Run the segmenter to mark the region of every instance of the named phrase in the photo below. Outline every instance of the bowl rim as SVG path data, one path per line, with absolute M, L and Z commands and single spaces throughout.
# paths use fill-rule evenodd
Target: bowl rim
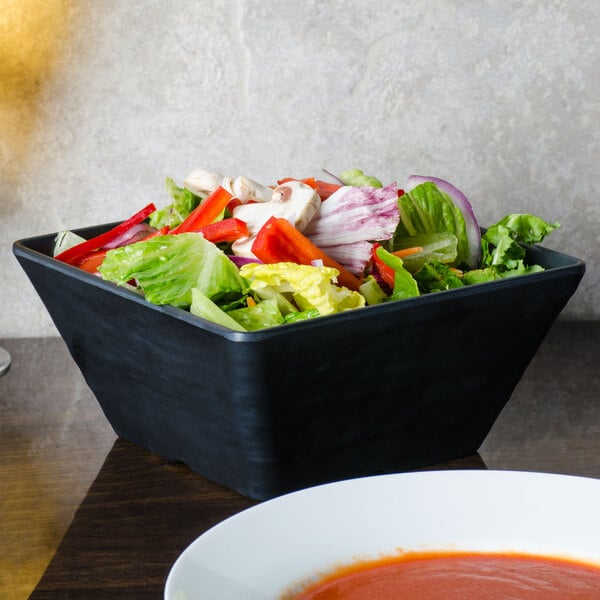
M 443 302 L 450 298 L 459 299 L 466 296 L 489 293 L 508 287 L 533 285 L 537 282 L 561 277 L 570 274 L 583 276 L 587 267 L 583 260 L 550 248 L 535 244 L 527 248 L 528 252 L 556 258 L 563 264 L 551 267 L 546 267 L 543 271 L 426 294 L 416 297 L 367 306 L 316 318 L 255 331 L 235 331 L 203 318 L 192 314 L 187 310 L 169 305 L 156 305 L 148 302 L 142 294 L 132 288 L 104 280 L 97 276 L 57 260 L 53 256 L 30 247 L 36 242 L 56 237 L 58 231 L 19 239 L 13 242 L 13 255 L 20 257 L 48 267 L 63 274 L 145 306 L 150 309 L 167 315 L 235 342 L 255 342 L 285 334 L 298 329 L 307 330 L 326 326 L 336 323 L 341 325 L 358 317 L 367 318 L 371 315 L 383 315 L 416 306 Z M 112 222 L 103 224 L 72 229 L 74 233 L 81 235 L 87 232 L 107 230 L 120 222 Z

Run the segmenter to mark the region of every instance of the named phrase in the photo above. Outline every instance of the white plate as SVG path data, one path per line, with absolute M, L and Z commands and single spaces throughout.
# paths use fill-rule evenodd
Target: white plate
M 536 473 L 497 471 L 432 471 L 362 478 L 310 488 L 265 502 L 231 517 L 204 533 L 185 550 L 174 564 L 166 582 L 164 600 L 275 600 L 295 585 L 332 568 L 358 559 L 375 558 L 402 550 L 437 550 L 514 551 L 578 559 L 600 565 L 600 479 Z

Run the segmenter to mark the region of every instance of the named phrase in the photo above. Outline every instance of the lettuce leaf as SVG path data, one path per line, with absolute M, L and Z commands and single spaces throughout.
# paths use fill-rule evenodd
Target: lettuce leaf
M 443 291 L 451 289 L 463 287 L 465 285 L 459 276 L 447 265 L 438 261 L 433 261 L 426 264 L 418 271 L 413 275 L 418 284 L 420 290 L 424 293 L 429 293 Z
M 310 309 L 310 310 L 288 313 L 284 318 L 285 323 L 292 323 L 296 322 L 310 319 L 315 318 L 320 316 L 320 312 L 316 309 Z
M 168 226 L 172 229 L 181 223 L 198 205 L 204 199 L 185 188 L 179 187 L 172 178 L 166 178 L 166 188 L 172 199 L 172 203 L 162 208 L 155 211 L 150 215 L 149 220 L 150 225 L 158 229 Z
M 231 317 L 197 288 L 191 288 L 192 300 L 190 308 L 190 312 L 195 315 L 237 331 L 246 331 L 247 329 L 236 320 Z
M 84 238 L 68 230 L 64 230 L 57 233 L 54 241 L 53 258 L 65 251 L 86 241 Z
M 502 278 L 497 269 L 493 267 L 486 267 L 484 268 L 471 270 L 464 273 L 462 277 L 462 282 L 466 285 L 470 285 L 492 281 Z
M 233 319 L 242 326 L 246 330 L 253 331 L 284 324 L 284 319 L 277 305 L 275 299 L 262 301 L 253 306 L 247 306 L 227 312 L 227 316 Z
M 398 239 L 395 244 L 394 251 L 404 249 L 416 247 L 421 247 L 423 251 L 409 255 L 403 258 L 404 267 L 413 274 L 429 261 L 434 261 L 451 264 L 455 262 L 457 257 L 457 237 L 451 233 L 431 233 L 429 234 L 421 234 L 411 237 Z
M 458 266 L 468 263 L 470 252 L 465 220 L 461 212 L 446 193 L 440 191 L 433 182 L 425 182 L 415 187 L 401 196 L 398 200 L 400 215 L 400 221 L 392 240 L 391 247 L 393 251 L 409 245 L 416 245 L 409 239 L 421 234 L 451 234 L 455 236 L 457 245 L 456 250 L 456 257 L 452 264 Z
M 188 308 L 192 301 L 192 289 L 197 287 L 201 292 L 214 302 L 231 302 L 246 293 L 247 286 L 233 262 L 215 245 L 196 232 L 176 235 L 158 236 L 146 241 L 139 242 L 109 251 L 99 270 L 104 279 L 123 285 L 133 279 L 143 291 L 148 301 L 160 305 L 167 304 Z
M 534 215 L 526 214 L 509 214 L 487 229 L 482 238 L 482 266 L 487 267 L 493 266 L 498 267 L 499 271 L 519 269 L 523 269 L 526 252 L 525 246 L 540 242 L 555 229 L 561 227 L 559 223 L 551 224 Z
M 346 186 L 359 186 L 382 187 L 383 185 L 381 181 L 375 177 L 365 175 L 362 170 L 358 169 L 345 170 L 340 174 L 339 178 Z
M 298 312 L 297 307 L 283 294 L 273 287 L 268 285 L 254 291 L 255 295 L 262 300 L 274 300 L 280 313 L 285 317 L 289 314 Z
M 372 274 L 368 275 L 364 282 L 359 286 L 359 291 L 365 298 L 367 305 L 375 305 L 387 301 L 388 297 Z
M 321 267 L 285 262 L 272 264 L 264 264 L 252 263 L 244 265 L 240 270 L 240 275 L 248 281 L 251 289 L 259 295 L 264 288 L 270 288 L 292 300 L 300 311 L 317 309 L 322 316 L 364 306 L 365 298 L 360 294 L 343 287 L 339 287 L 334 284 L 338 271 L 329 267 Z
M 522 260 L 517 262 L 517 266 L 509 270 L 496 266 L 491 266 L 480 269 L 473 270 L 465 272 L 462 277 L 462 282 L 466 285 L 472 285 L 520 275 L 524 275 L 544 271 L 543 267 L 539 265 L 526 265 Z
M 485 235 L 488 240 L 494 235 L 494 229 L 498 227 L 504 227 L 508 229 L 514 239 L 523 244 L 529 245 L 542 242 L 546 236 L 555 229 L 560 227 L 559 223 L 550 224 L 539 217 L 529 214 L 509 214 L 504 217 L 494 225 L 489 228 Z
M 420 294 L 417 283 L 411 273 L 404 268 L 402 259 L 386 251 L 383 247 L 379 247 L 376 251 L 379 258 L 388 266 L 395 270 L 394 288 L 388 300 L 397 300 L 419 296 Z

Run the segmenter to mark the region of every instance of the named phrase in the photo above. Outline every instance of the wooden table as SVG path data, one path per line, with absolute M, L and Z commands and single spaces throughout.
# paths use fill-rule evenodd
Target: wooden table
M 231 515 L 256 503 L 194 473 L 184 465 L 171 463 L 121 439 L 116 439 L 93 483 L 76 510 L 74 517 L 45 573 L 31 596 L 31 600 L 59 599 L 161 599 L 167 573 L 179 554 L 202 532 Z M 477 468 L 530 470 L 600 477 L 600 323 L 560 322 L 554 326 L 478 454 L 430 468 Z M 27 344 L 13 344 L 13 350 L 5 344 L 16 360 L 20 352 L 28 352 Z

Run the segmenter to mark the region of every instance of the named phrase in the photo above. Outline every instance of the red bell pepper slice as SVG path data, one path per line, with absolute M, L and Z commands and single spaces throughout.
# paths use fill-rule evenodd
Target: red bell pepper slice
M 186 218 L 186 219 L 171 232 L 176 234 L 190 232 L 196 232 L 201 228 L 214 222 L 223 212 L 232 198 L 232 194 L 220 186 L 201 202 Z
M 373 243 L 371 254 L 371 259 L 373 267 L 383 282 L 393 291 L 395 284 L 395 270 L 384 262 L 377 254 L 377 249 L 382 245 L 378 243 Z
M 233 212 L 237 207 L 242 205 L 243 203 L 239 198 L 233 197 L 228 203 L 226 207 L 230 214 L 233 214 Z
M 100 250 L 96 250 L 88 253 L 74 261 L 72 264 L 85 271 L 91 273 L 96 273 L 99 267 L 103 262 L 109 249 L 102 249 Z M 154 231 L 138 241 L 143 242 L 158 236 L 167 234 L 169 230 L 169 226 L 166 226 L 161 229 Z
M 334 268 L 339 271 L 338 280 L 339 284 L 356 291 L 360 285 L 360 280 L 353 274 L 324 252 L 314 244 L 288 221 L 282 218 L 271 217 L 258 232 L 252 246 L 252 253 L 264 263 L 293 262 L 300 264 L 309 265 L 317 260 L 321 260 L 325 266 Z
M 308 185 L 317 191 L 322 201 L 326 199 L 336 191 L 342 187 L 342 185 L 321 180 L 316 179 L 313 177 L 302 179 L 297 179 L 289 177 L 277 181 L 278 185 L 292 181 L 299 181 Z
M 151 203 L 125 221 L 106 232 L 83 242 L 66 250 L 55 257 L 56 259 L 69 264 L 75 264 L 80 259 L 87 254 L 102 247 L 106 244 L 125 233 L 130 228 L 140 223 L 156 210 L 155 204 Z
M 343 186 L 339 184 L 327 182 L 320 180 L 316 180 L 316 184 L 315 188 L 321 199 L 321 200 L 325 200 L 335 192 Z
M 199 229 L 205 239 L 214 243 L 227 242 L 232 242 L 240 238 L 249 236 L 249 231 L 246 223 L 238 218 L 227 218 L 205 226 Z
M 314 177 L 304 178 L 305 179 L 300 179 L 289 177 L 285 178 L 284 178 L 277 181 L 278 185 L 280 185 L 293 181 L 298 181 L 306 184 L 313 188 L 316 188 L 316 181 Z
M 80 258 L 73 264 L 82 270 L 91 273 L 95 273 L 98 271 L 98 267 L 102 264 L 106 256 L 108 249 L 93 251 L 84 256 Z
M 382 245 L 378 243 L 374 243 L 372 247 L 371 258 L 373 269 L 379 276 L 384 283 L 392 290 L 395 288 L 395 270 L 384 262 L 377 254 L 377 249 Z M 400 258 L 403 258 L 423 252 L 423 247 L 415 246 L 395 251 L 390 253 Z

